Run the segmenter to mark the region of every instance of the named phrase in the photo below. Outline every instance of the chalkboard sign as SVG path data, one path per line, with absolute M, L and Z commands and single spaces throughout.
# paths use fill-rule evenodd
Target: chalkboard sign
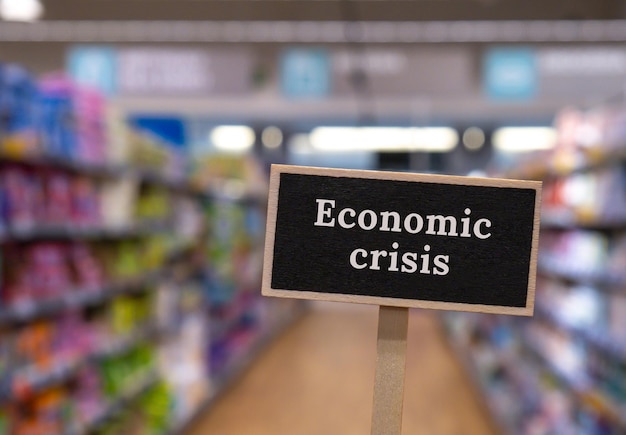
M 368 171 L 364 171 L 272 165 L 262 293 L 267 296 L 365 303 L 389 306 L 413 307 L 523 315 L 533 315 L 541 187 L 541 182 Z

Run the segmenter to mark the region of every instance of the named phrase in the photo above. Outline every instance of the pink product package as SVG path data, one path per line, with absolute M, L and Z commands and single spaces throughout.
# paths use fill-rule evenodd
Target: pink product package
M 45 299 L 57 297 L 70 290 L 71 282 L 69 267 L 68 263 L 67 246 L 55 243 L 43 243 L 32 246 L 29 250 L 27 258 L 29 268 L 29 272 L 34 277 L 33 290 L 36 299 Z
M 72 200 L 71 179 L 67 174 L 52 172 L 45 178 L 46 208 L 46 222 L 53 225 L 66 225 L 72 222 Z
M 76 137 L 76 146 L 73 157 L 77 161 L 93 164 L 104 164 L 106 156 L 105 118 L 106 110 L 106 101 L 103 95 L 96 90 L 77 84 L 63 74 L 53 74 L 47 76 L 40 81 L 40 86 L 50 93 L 61 95 L 71 100 L 73 116 L 73 126 Z
M 22 229 L 28 229 L 37 224 L 44 214 L 43 187 L 41 179 L 41 174 L 31 170 L 27 170 L 18 166 L 10 166 L 3 169 L 1 175 L 6 204 L 6 221 L 11 227 Z
M 98 227 L 101 223 L 101 212 L 98 191 L 93 180 L 83 177 L 73 178 L 71 187 L 72 193 L 71 219 L 74 224 L 83 227 Z
M 76 120 L 77 135 L 79 148 L 79 160 L 95 164 L 104 164 L 106 156 L 105 117 L 105 100 L 103 96 L 95 90 L 83 87 L 74 87 L 74 104 L 77 115 Z
M 74 270 L 74 280 L 76 285 L 81 288 L 88 290 L 93 290 L 101 288 L 104 284 L 104 271 L 100 263 L 87 244 L 83 243 L 74 243 L 70 249 L 70 257 Z
M 56 322 L 57 332 L 54 345 L 55 349 L 55 355 L 61 355 L 66 359 L 71 360 L 77 358 L 81 358 L 89 354 L 93 349 L 93 344 L 92 335 L 90 331 L 90 326 L 81 316 L 79 312 L 65 312 Z

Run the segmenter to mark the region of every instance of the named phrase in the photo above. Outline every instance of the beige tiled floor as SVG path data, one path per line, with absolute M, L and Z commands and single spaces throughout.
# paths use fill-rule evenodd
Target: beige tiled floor
M 189 430 L 189 435 L 360 435 L 370 433 L 373 382 L 376 351 L 377 307 L 334 304 L 317 304 L 309 314 L 286 333 L 265 352 L 248 372 Z M 489 419 L 454 356 L 443 339 L 434 312 L 413 311 L 410 318 L 403 423 L 403 435 L 495 435 Z

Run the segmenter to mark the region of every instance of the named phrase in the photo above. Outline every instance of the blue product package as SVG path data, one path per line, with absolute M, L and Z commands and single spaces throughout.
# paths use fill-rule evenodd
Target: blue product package
M 4 83 L 4 65 L 0 62 L 0 143 L 1 145 L 8 130 L 8 94 L 6 91 Z
M 64 159 L 73 159 L 76 140 L 73 127 L 72 116 L 72 106 L 70 98 L 66 95 L 43 92 L 40 98 L 41 116 L 41 128 L 46 151 L 51 156 Z
M 67 160 L 77 159 L 77 140 L 74 116 L 73 89 L 71 83 L 62 77 L 50 76 L 39 82 L 39 105 L 41 109 L 41 115 L 40 122 L 43 133 L 43 141 L 48 154 L 54 157 Z
M 36 102 L 37 88 L 29 72 L 23 67 L 13 64 L 4 64 L 0 78 L 2 82 L 1 100 L 0 104 L 4 127 L 4 141 L 10 141 L 10 145 L 13 150 L 20 153 L 33 151 L 37 144 L 36 115 Z

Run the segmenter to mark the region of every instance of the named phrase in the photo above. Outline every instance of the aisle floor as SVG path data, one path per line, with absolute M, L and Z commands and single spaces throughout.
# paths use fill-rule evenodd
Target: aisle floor
M 205 413 L 189 431 L 187 435 L 362 435 L 370 433 L 373 383 L 376 352 L 377 307 L 323 303 L 314 305 L 310 313 L 280 337 L 210 410 Z M 445 340 L 435 313 L 426 311 L 412 311 L 409 324 L 408 346 L 403 425 L 403 435 L 496 435 L 490 419 L 455 356 Z

